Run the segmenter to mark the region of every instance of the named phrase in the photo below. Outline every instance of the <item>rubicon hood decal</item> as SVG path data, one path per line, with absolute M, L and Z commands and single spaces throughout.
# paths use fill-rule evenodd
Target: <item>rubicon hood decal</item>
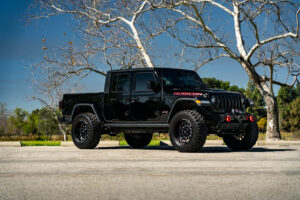
M 174 92 L 173 95 L 178 96 L 203 96 L 204 93 L 200 92 Z

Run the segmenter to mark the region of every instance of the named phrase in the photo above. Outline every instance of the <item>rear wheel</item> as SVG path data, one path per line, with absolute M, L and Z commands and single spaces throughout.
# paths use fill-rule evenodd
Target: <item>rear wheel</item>
M 207 132 L 207 128 L 204 119 L 202 115 L 196 111 L 192 110 L 185 110 L 177 113 L 172 119 L 170 125 L 170 134 L 169 132 L 171 142 L 174 147 L 181 152 L 195 152 L 200 151 L 204 144 L 206 140 Z
M 258 127 L 256 122 L 251 122 L 246 128 L 245 132 L 234 135 L 227 135 L 223 136 L 224 143 L 230 148 L 233 150 L 248 150 L 252 148 L 255 144 L 258 138 L 259 130 L 258 132 Z
M 77 115 L 73 121 L 72 126 L 72 138 L 75 145 L 76 146 L 81 149 L 92 149 L 96 147 L 101 137 L 100 130 L 100 125 L 95 115 L 91 113 L 82 113 L 78 115 Z
M 145 134 L 125 134 L 125 139 L 128 144 L 129 145 L 134 148 L 142 148 L 146 146 L 150 143 L 153 134 L 151 133 L 147 133 Z

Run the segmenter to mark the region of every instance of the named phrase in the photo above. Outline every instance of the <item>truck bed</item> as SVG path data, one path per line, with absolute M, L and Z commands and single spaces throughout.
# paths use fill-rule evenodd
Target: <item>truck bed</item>
M 103 100 L 104 93 L 102 92 L 98 92 L 100 93 L 83 93 L 65 94 L 63 96 L 63 109 L 62 111 L 64 115 L 71 115 L 74 105 L 79 104 L 94 104 L 101 105 Z

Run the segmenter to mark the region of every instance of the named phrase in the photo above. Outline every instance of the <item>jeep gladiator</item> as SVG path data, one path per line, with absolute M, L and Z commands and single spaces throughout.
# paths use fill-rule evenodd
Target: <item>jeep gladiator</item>
M 147 146 L 150 142 L 154 132 L 169 132 L 170 140 L 173 146 L 178 150 L 182 152 L 196 152 L 200 150 L 205 143 L 208 134 L 215 134 L 223 138 L 225 144 L 233 150 L 248 150 L 254 146 L 258 137 L 258 128 L 254 116 L 246 112 L 246 108 L 253 104 L 252 100 L 245 97 L 242 93 L 225 91 L 216 89 L 208 89 L 199 76 L 195 71 L 179 69 L 163 68 L 156 68 L 152 69 L 142 68 L 137 69 L 113 70 L 107 73 L 104 91 L 99 93 L 64 94 L 62 100 L 59 105 L 63 115 L 60 121 L 68 124 L 72 124 L 72 138 L 75 145 L 81 149 L 91 149 L 96 147 L 100 140 L 102 134 L 116 135 L 123 132 L 128 144 L 134 148 L 141 148 Z

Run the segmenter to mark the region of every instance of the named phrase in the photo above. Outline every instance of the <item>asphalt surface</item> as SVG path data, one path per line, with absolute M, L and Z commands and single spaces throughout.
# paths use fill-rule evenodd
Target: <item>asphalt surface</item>
M 79 150 L 73 147 L 0 147 L 0 199 L 70 199 L 75 200 L 98 199 L 102 200 L 107 199 L 115 200 L 122 199 L 138 200 L 157 199 L 178 199 L 182 200 L 199 199 L 212 200 L 219 199 L 225 200 L 270 199 L 275 200 L 300 199 L 300 145 L 272 146 L 258 146 L 247 152 L 232 152 L 227 148 L 223 146 L 214 147 L 210 146 L 204 148 L 203 152 L 197 153 L 179 153 L 171 147 L 151 147 L 140 150 L 131 149 L 127 147 L 107 147 L 91 150 Z

